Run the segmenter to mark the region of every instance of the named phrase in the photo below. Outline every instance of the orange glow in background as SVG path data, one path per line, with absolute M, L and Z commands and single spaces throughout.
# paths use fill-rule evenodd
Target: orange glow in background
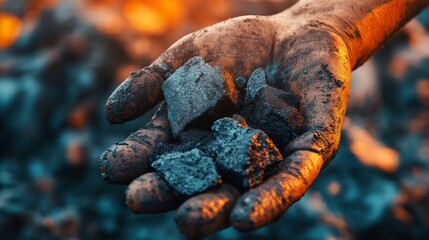
M 150 0 L 140 1 L 136 0 L 132 0 L 126 2 L 123 8 L 124 13 L 126 18 L 131 26 L 136 30 L 144 34 L 155 35 L 164 33 L 168 29 L 174 27 L 179 21 L 181 19 L 183 10 L 177 1 L 173 0 L 162 1 Z
M 346 129 L 347 135 L 350 141 L 350 149 L 356 156 L 361 162 L 362 164 L 380 169 L 380 170 L 391 173 L 395 172 L 399 166 L 399 155 L 397 151 L 393 149 L 386 146 L 382 143 L 376 139 L 366 130 L 355 125 L 350 124 Z
M 22 25 L 22 21 L 18 18 L 10 14 L 4 13 L 0 13 L 0 49 L 6 48 L 10 46 L 15 42 L 21 31 Z

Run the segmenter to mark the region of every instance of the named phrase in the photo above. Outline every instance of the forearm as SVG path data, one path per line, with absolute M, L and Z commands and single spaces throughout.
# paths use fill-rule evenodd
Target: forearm
M 429 5 L 429 0 L 363 0 L 359 1 L 341 0 L 336 1 L 328 0 L 301 0 L 287 10 L 279 14 L 278 17 L 306 21 L 313 21 L 323 27 L 329 27 L 336 33 L 345 40 L 348 46 L 351 65 L 353 69 L 363 64 L 384 41 L 408 21 Z

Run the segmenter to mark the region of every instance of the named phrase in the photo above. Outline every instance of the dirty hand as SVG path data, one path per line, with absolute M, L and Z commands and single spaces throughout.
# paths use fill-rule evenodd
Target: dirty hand
M 334 156 L 338 149 L 341 127 L 346 108 L 349 92 L 351 67 L 345 42 L 327 27 L 318 25 L 311 21 L 299 21 L 279 19 L 275 17 L 265 17 L 247 16 L 226 21 L 186 36 L 172 46 L 148 67 L 132 73 L 128 79 L 112 94 L 106 105 L 107 118 L 113 123 L 120 123 L 136 118 L 154 106 L 162 100 L 161 86 L 167 74 L 174 71 L 194 56 L 200 56 L 208 63 L 213 66 L 221 65 L 235 77 L 242 76 L 248 77 L 256 68 L 264 67 L 268 75 L 268 80 L 270 85 L 295 94 L 300 98 L 300 110 L 305 120 L 305 131 L 291 142 L 283 151 L 286 157 L 280 171 L 262 184 L 240 196 L 239 192 L 231 186 L 226 184 L 203 194 L 190 198 L 180 205 L 180 201 L 173 196 L 164 180 L 151 173 L 147 173 L 150 169 L 147 161 L 158 141 L 168 142 L 172 137 L 164 105 L 147 125 L 131 135 L 123 142 L 112 146 L 102 156 L 100 163 L 101 172 L 108 182 L 126 184 L 137 178 L 129 187 L 127 194 L 127 205 L 135 212 L 157 213 L 172 210 L 179 206 L 176 215 L 176 220 L 181 231 L 191 236 L 206 235 L 221 229 L 230 224 L 239 230 L 245 231 L 259 228 L 276 220 L 295 202 L 300 199 L 322 169 Z
M 285 158 L 277 174 L 269 178 L 262 184 L 244 193 L 240 193 L 232 186 L 225 184 L 189 199 L 179 199 L 173 195 L 165 181 L 150 171 L 148 160 L 158 142 L 169 142 L 172 138 L 164 104 L 149 123 L 122 142 L 112 146 L 102 154 L 99 167 L 106 182 L 121 184 L 130 184 L 127 193 L 127 206 L 135 212 L 154 213 L 166 212 L 178 208 L 175 219 L 181 231 L 191 237 L 201 237 L 217 231 L 230 225 L 241 231 L 253 230 L 264 226 L 278 219 L 292 204 L 300 199 L 323 168 L 333 159 L 338 148 L 340 133 L 349 95 L 351 70 L 363 63 L 388 36 L 428 5 L 429 1 L 407 0 L 338 1 L 320 0 L 303 0 L 278 15 L 267 17 L 248 16 L 232 19 L 188 35 L 178 41 L 149 66 L 133 73 L 111 96 L 106 105 L 107 118 L 112 123 L 121 123 L 138 117 L 162 100 L 161 86 L 167 75 L 195 56 L 200 56 L 212 66 L 221 65 L 235 77 L 242 76 L 248 77 L 255 68 L 265 67 L 270 85 L 295 94 L 300 98 L 300 111 L 305 120 L 304 132 L 289 143 L 286 149 L 281 149 Z

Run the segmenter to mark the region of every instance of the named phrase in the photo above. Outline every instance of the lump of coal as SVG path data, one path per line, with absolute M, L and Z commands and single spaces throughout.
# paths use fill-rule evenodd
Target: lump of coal
M 220 175 L 217 173 L 215 164 L 212 158 L 207 156 L 207 155 L 198 149 L 194 149 L 190 151 L 182 153 L 171 153 L 160 156 L 152 165 L 156 172 L 168 182 L 177 193 L 190 196 L 202 192 L 211 187 L 220 184 L 222 181 Z
M 257 94 L 263 89 L 267 86 L 265 72 L 262 68 L 257 68 L 252 74 L 248 81 L 246 89 L 245 104 L 248 104 L 253 101 Z
M 297 97 L 291 93 L 285 92 L 279 89 L 268 86 L 267 85 L 265 88 L 261 89 L 255 97 L 251 105 L 246 106 L 242 112 L 248 121 L 250 126 L 256 128 L 260 129 L 266 133 L 271 137 L 277 147 L 282 151 L 292 139 L 301 133 L 304 120 L 302 116 L 297 109 L 299 106 L 299 101 Z
M 247 127 L 243 120 L 237 121 L 230 118 L 225 118 L 217 120 L 213 125 L 212 128 L 217 139 L 210 148 L 210 155 L 214 156 L 217 165 L 225 181 L 226 181 L 242 189 L 248 189 L 253 187 L 262 182 L 266 170 L 277 165 L 282 160 L 282 156 L 276 147 L 267 135 L 263 131 Z
M 188 126 L 193 123 L 198 124 L 205 123 L 209 125 L 216 119 L 230 113 L 234 112 L 237 104 L 237 94 L 233 79 L 231 75 L 219 67 L 213 68 L 207 64 L 199 57 L 194 57 L 173 73 L 164 83 L 162 88 L 167 106 L 168 116 L 172 129 L 174 135 L 177 136 Z

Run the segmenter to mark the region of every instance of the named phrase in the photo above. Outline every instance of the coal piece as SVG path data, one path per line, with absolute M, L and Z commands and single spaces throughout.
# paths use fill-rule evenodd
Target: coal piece
M 212 132 L 208 130 L 196 128 L 192 128 L 188 130 L 181 133 L 179 137 L 180 144 L 181 143 L 194 143 L 196 147 L 197 146 L 200 145 L 204 145 L 204 142 L 208 140 L 206 139 L 214 138 L 214 136 Z
M 160 142 L 156 145 L 153 156 L 149 160 L 149 164 L 155 161 L 159 156 L 175 152 L 186 152 L 196 148 L 203 151 L 203 152 L 207 152 L 207 146 L 209 146 L 211 142 L 215 140 L 214 134 L 210 131 L 196 128 L 192 128 L 188 130 L 181 133 L 177 141 L 173 143 L 168 143 Z
M 263 89 L 267 86 L 265 71 L 261 68 L 257 68 L 252 74 L 248 81 L 246 89 L 245 104 L 248 104 L 253 101 L 257 94 Z
M 168 116 L 174 136 L 178 136 L 185 128 L 194 123 L 205 123 L 209 127 L 214 120 L 227 115 L 235 111 L 238 99 L 234 81 L 231 75 L 219 67 L 213 68 L 207 64 L 199 57 L 194 57 L 173 73 L 164 83 L 162 87 L 165 99 L 167 103 Z
M 267 86 L 259 92 L 250 106 L 245 107 L 242 114 L 245 114 L 245 117 L 248 121 L 250 126 L 264 131 L 274 142 L 277 147 L 283 152 L 285 148 L 290 141 L 301 133 L 303 126 L 304 119 L 297 108 L 299 105 L 299 99 L 291 93 L 285 92 L 279 89 Z
M 172 153 L 160 156 L 152 165 L 156 172 L 167 181 L 170 186 L 175 190 L 176 194 L 179 194 L 191 196 L 204 191 L 209 188 L 217 185 L 222 182 L 220 175 L 217 173 L 215 164 L 212 158 L 207 156 L 205 153 L 197 149 L 192 150 L 184 153 Z
M 246 125 L 230 118 L 223 118 L 214 122 L 212 129 L 216 137 L 216 141 L 210 146 L 210 155 L 214 157 L 219 170 L 225 181 L 230 183 L 241 189 L 245 190 L 254 187 L 262 182 L 265 175 L 265 171 L 276 166 L 282 159 L 282 155 L 267 135 L 263 131 L 247 127 Z

